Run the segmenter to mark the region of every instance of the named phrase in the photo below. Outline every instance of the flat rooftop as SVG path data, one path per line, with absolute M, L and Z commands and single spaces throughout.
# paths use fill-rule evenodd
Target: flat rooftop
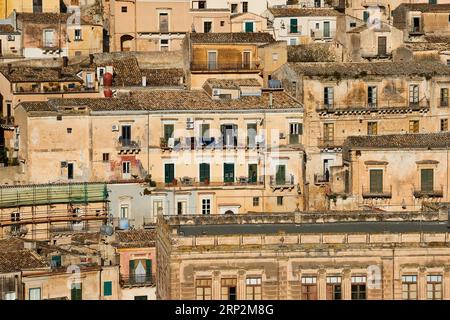
M 349 233 L 418 233 L 422 232 L 433 233 L 443 233 L 450 232 L 447 222 L 424 222 L 416 221 L 406 222 L 348 222 L 313 224 L 278 223 L 276 224 L 263 223 L 253 224 L 218 224 L 196 225 L 182 225 L 178 226 L 178 234 L 185 236 L 195 236 L 208 235 L 213 236 L 230 235 L 275 234 L 283 233 L 290 234 L 294 234 Z

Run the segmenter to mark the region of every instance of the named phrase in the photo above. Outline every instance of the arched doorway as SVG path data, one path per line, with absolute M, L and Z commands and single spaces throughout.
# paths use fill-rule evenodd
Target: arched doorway
M 130 35 L 124 35 L 120 37 L 121 47 L 121 51 L 132 51 L 132 49 L 134 37 Z

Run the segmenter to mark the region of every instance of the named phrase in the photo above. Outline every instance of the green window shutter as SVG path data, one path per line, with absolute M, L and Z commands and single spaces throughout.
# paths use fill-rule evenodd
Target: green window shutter
M 426 192 L 428 192 L 433 191 L 434 183 L 434 170 L 432 169 L 421 169 L 421 191 Z
M 129 276 L 132 277 L 134 276 L 135 266 L 135 261 L 133 260 L 129 260 Z
M 51 258 L 52 262 L 51 263 L 53 267 L 60 267 L 61 265 L 61 256 L 52 256 L 52 260 Z
M 284 165 L 278 165 L 276 168 L 276 184 L 278 185 L 282 185 L 286 183 L 286 166 Z
M 146 259 L 145 262 L 146 262 L 145 266 L 146 272 L 146 280 L 151 281 L 152 279 L 152 260 L 150 259 Z
M 165 183 L 172 183 L 174 179 L 174 164 L 165 164 Z
M 374 170 L 370 170 L 370 192 L 373 193 L 379 193 L 383 192 L 383 170 L 379 169 L 372 169 Z
M 229 183 L 235 182 L 234 181 L 234 164 L 232 163 L 224 163 L 224 182 Z
M 104 283 L 104 296 L 111 296 L 112 294 L 112 283 L 111 281 L 107 281 L 105 282 Z
M 253 22 L 245 22 L 245 32 L 254 32 L 253 27 Z
M 296 19 L 291 19 L 290 22 L 290 33 L 297 33 L 298 31 L 298 20 Z
M 71 289 L 71 300 L 82 300 L 82 284 L 80 283 L 73 283 Z
M 248 181 L 251 183 L 256 183 L 257 181 L 257 164 L 249 164 L 248 167 Z
M 210 165 L 207 163 L 201 163 L 200 166 L 200 182 L 205 182 L 206 180 L 210 181 Z

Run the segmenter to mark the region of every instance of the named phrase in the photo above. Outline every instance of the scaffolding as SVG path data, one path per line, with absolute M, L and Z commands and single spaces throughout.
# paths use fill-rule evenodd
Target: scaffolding
M 106 183 L 71 183 L 67 184 L 48 184 L 13 186 L 0 186 L 0 239 L 6 235 L 24 236 L 34 239 L 41 239 L 50 238 L 51 233 L 57 231 L 88 231 L 94 227 L 100 227 L 99 222 L 105 222 L 108 216 L 108 192 Z

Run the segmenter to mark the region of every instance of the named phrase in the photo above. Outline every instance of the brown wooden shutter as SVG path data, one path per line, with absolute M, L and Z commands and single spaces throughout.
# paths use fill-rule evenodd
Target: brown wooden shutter
M 373 193 L 381 193 L 383 190 L 383 170 L 381 169 L 374 169 L 370 170 L 370 192 Z
M 428 191 L 433 191 L 434 183 L 434 170 L 432 169 L 421 169 L 421 191 L 430 192 Z

